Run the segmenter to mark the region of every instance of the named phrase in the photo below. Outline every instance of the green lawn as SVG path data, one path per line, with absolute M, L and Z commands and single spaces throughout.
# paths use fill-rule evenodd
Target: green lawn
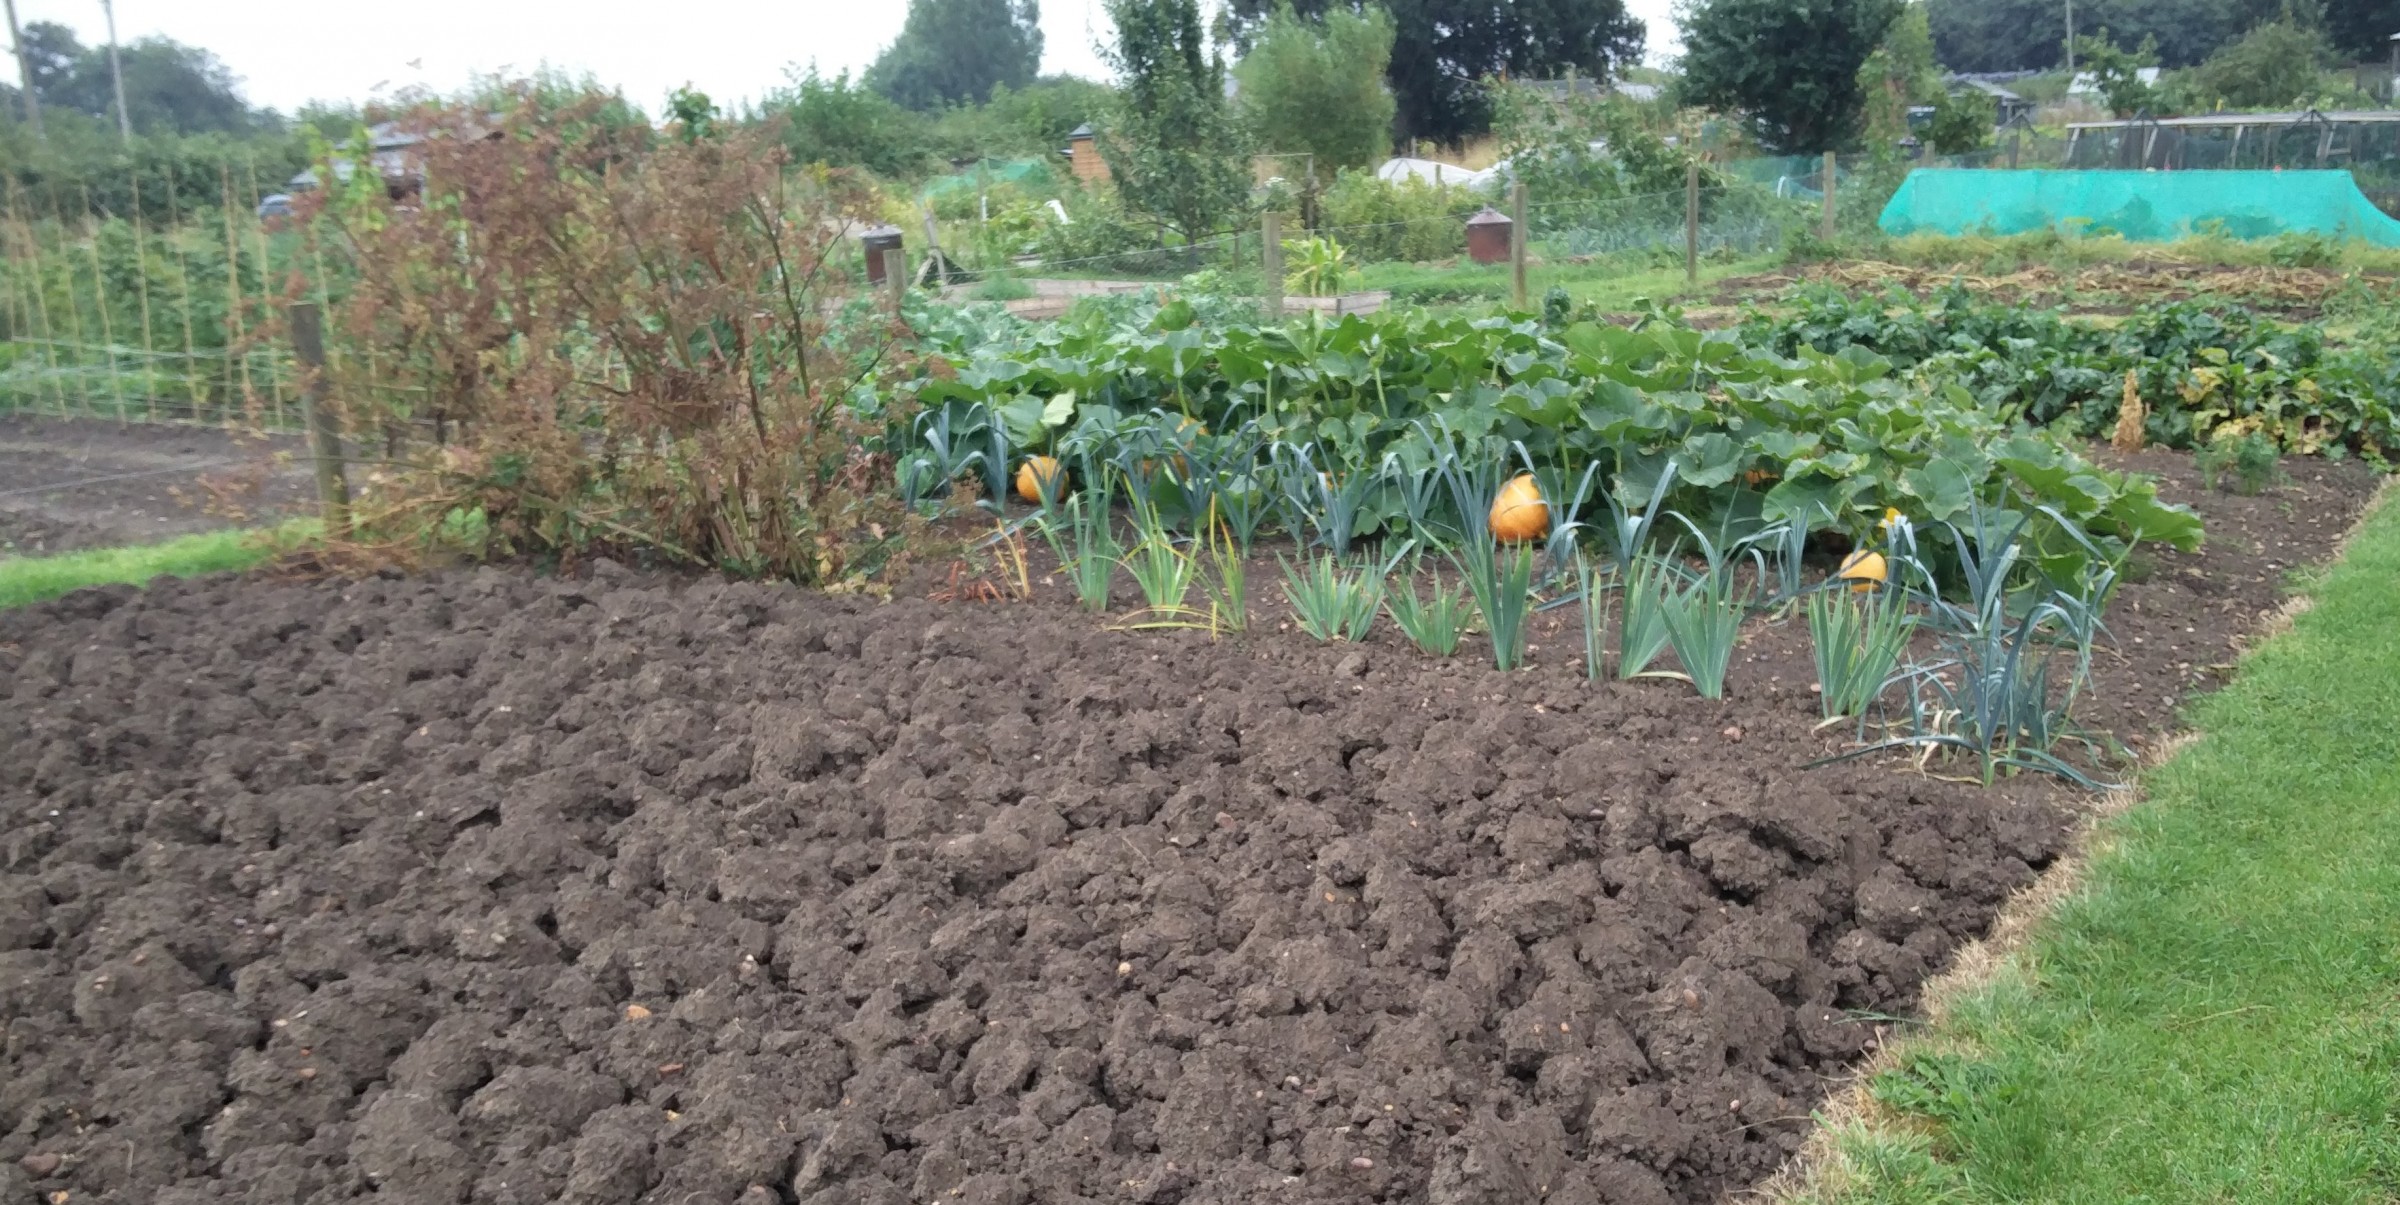
M 1987 985 L 1965 994 L 1871 1086 L 1882 1109 L 1835 1135 L 1836 1158 L 1802 1199 L 1844 1205 L 1896 1202 L 2221 1202 L 2364 1203 L 2400 1200 L 2400 505 L 2385 505 L 2370 520 L 2295 627 L 2252 656 L 2232 686 L 2194 708 L 2201 741 L 2146 777 L 2147 799 L 2105 827 L 2086 880 Z
M 0 610 L 47 600 L 87 586 L 111 583 L 145 583 L 160 575 L 183 577 L 250 568 L 268 559 L 313 524 L 294 523 L 266 531 L 232 530 L 195 534 L 151 545 L 98 549 L 47 556 L 0 558 Z

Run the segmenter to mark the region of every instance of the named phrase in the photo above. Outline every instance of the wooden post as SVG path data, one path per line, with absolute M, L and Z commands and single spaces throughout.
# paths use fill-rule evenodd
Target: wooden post
M 1516 310 L 1522 313 L 1530 309 L 1526 256 L 1527 235 L 1526 186 L 1521 178 L 1512 182 L 1510 251 L 1513 279 L 1513 297 Z
M 1836 214 L 1836 157 L 1834 152 L 1826 151 L 1823 157 L 1822 180 L 1822 213 L 1820 227 L 1820 237 L 1829 243 L 1835 236 Z
M 1270 323 L 1280 323 L 1284 315 L 1283 276 L 1283 257 L 1280 236 L 1280 214 L 1271 210 L 1262 214 L 1262 281 L 1265 319 Z
M 2017 131 L 2011 131 L 2008 159 L 2010 171 L 2017 170 L 2019 165 L 2021 133 Z
M 1687 172 L 1685 240 L 1687 287 L 1696 289 L 1699 236 L 1700 197 L 1698 164 L 1696 159 L 1687 165 Z
M 898 319 L 901 315 L 906 286 L 906 252 L 900 248 L 889 248 L 881 252 L 884 268 L 884 284 L 888 294 L 888 307 L 893 318 Z
M 321 309 L 314 300 L 291 304 L 288 313 L 295 358 L 304 375 L 300 395 L 302 416 L 309 438 L 323 520 L 329 537 L 345 533 L 349 526 L 349 495 L 344 467 L 345 455 L 339 421 L 328 404 Z

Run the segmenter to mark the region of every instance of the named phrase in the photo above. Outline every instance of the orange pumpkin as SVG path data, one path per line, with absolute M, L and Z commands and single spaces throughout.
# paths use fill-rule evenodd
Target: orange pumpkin
M 1194 431 L 1195 437 L 1203 437 L 1209 434 L 1207 427 L 1188 416 L 1179 416 L 1176 422 L 1176 431 L 1179 437 L 1184 431 Z M 1170 459 L 1178 476 L 1188 475 L 1188 462 L 1183 454 L 1179 453 Z M 1143 460 L 1142 469 L 1144 473 L 1156 472 L 1157 462 L 1152 460 Z
M 1015 477 L 1015 490 L 1026 502 L 1038 504 L 1044 502 L 1044 489 L 1056 490 L 1063 483 L 1062 469 L 1058 460 L 1051 456 L 1037 455 L 1028 458 L 1021 466 Z
M 1549 528 L 1549 511 L 1532 474 L 1521 474 L 1510 481 L 1500 490 L 1491 508 L 1489 516 L 1490 527 L 1496 539 L 1512 542 L 1527 541 L 1547 535 Z
M 1851 581 L 1853 592 L 1865 593 L 1888 581 L 1888 566 L 1885 556 L 1872 551 L 1860 550 L 1851 553 L 1845 558 L 1837 572 L 1837 578 Z

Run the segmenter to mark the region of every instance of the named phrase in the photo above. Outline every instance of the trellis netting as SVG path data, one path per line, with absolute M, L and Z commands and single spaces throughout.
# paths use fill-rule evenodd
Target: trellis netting
M 2093 234 L 2114 233 L 2135 241 L 2164 241 L 2218 232 L 2240 238 L 2265 238 L 2287 233 L 2310 233 L 2400 247 L 2400 223 L 2378 210 L 2359 190 L 2350 172 L 2340 170 L 2238 171 L 1919 170 L 1911 173 L 1883 210 L 1878 223 L 1887 234 L 2015 234 L 2050 229 Z

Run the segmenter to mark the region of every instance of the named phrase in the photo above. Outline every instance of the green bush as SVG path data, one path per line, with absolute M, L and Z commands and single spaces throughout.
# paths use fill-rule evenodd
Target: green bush
M 1454 257 L 1465 250 L 1464 220 L 1482 207 L 1486 199 L 1479 191 L 1458 187 L 1438 187 L 1422 181 L 1385 182 L 1366 170 L 1343 170 L 1319 198 L 1320 224 L 1347 248 L 1353 260 L 1361 262 L 1419 262 Z

